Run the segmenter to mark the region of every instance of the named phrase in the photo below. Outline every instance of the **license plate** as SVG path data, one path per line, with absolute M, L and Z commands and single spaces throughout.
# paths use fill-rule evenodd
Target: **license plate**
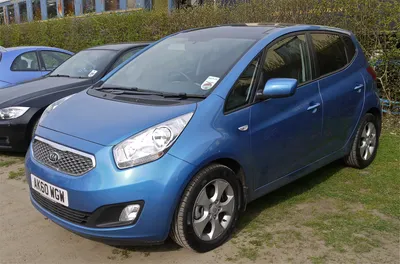
M 31 174 L 31 180 L 32 188 L 36 191 L 43 196 L 54 202 L 61 204 L 68 207 L 69 206 L 68 197 L 68 193 L 67 191 L 63 189 L 53 185 Z

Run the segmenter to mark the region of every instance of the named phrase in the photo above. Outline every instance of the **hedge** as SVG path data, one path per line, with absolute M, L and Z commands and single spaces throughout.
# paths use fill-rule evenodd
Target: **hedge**
M 170 14 L 164 9 L 159 8 L 149 11 L 143 10 L 130 12 L 103 14 L 96 14 L 80 17 L 69 17 L 58 19 L 21 24 L 7 25 L 0 26 L 0 46 L 39 45 L 54 46 L 74 51 L 78 51 L 93 46 L 109 43 L 156 40 L 171 33 L 190 28 L 203 27 L 221 24 L 267 22 L 277 22 L 301 24 L 320 24 L 348 29 L 354 32 L 360 41 L 368 57 L 372 60 L 379 60 L 378 74 L 381 91 L 381 95 L 391 101 L 400 101 L 400 63 L 392 63 L 396 58 L 400 60 L 400 32 L 400 0 L 394 0 L 252 0 L 245 3 L 230 6 L 206 5 L 198 7 L 176 10 Z

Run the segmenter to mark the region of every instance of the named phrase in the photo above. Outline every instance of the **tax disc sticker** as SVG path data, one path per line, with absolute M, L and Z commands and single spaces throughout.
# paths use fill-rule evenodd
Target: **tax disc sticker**
M 212 88 L 218 81 L 220 79 L 219 77 L 209 76 L 201 85 L 201 89 L 204 90 L 208 90 Z
M 88 77 L 93 77 L 97 72 L 97 70 L 92 70 L 88 75 Z

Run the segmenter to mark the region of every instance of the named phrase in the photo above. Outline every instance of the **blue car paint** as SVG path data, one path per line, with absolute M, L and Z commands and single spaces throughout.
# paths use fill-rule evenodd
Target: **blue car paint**
M 43 69 L 35 71 L 12 71 L 11 68 L 12 64 L 17 57 L 22 54 L 27 52 L 40 51 L 55 51 L 64 53 L 68 54 L 72 56 L 74 53 L 69 51 L 57 48 L 36 46 L 25 47 L 21 47 L 7 48 L 0 50 L 1 55 L 0 64 L 0 89 L 9 87 L 22 82 L 28 81 L 39 78 L 51 72 Z
M 372 108 L 381 109 L 375 93 L 376 86 L 368 73 L 362 69 L 346 78 L 351 86 L 363 82 L 362 92 L 357 94 L 359 101 L 353 98 L 348 99 L 352 106 L 343 105 L 351 113 L 342 117 L 337 115 L 335 111 L 342 111 L 327 98 L 334 93 L 333 80 L 324 77 L 299 87 L 293 97 L 267 100 L 228 114 L 224 113 L 225 99 L 234 83 L 247 66 L 267 45 L 280 36 L 294 32 L 308 30 L 326 30 L 348 34 L 347 31 L 317 26 L 293 26 L 273 30 L 246 52 L 206 99 L 197 103 L 167 107 L 142 106 L 109 101 L 92 97 L 82 92 L 68 100 L 51 112 L 38 129 L 36 134 L 51 141 L 96 155 L 97 167 L 82 177 L 73 177 L 50 169 L 31 159 L 31 148 L 26 160 L 27 177 L 29 184 L 31 173 L 50 183 L 67 190 L 71 197 L 70 208 L 90 212 L 102 205 L 139 200 L 145 200 L 144 208 L 137 223 L 130 226 L 114 228 L 90 228 L 70 223 L 45 210 L 32 199 L 34 206 L 49 218 L 66 228 L 83 235 L 101 238 L 127 239 L 152 242 L 162 241 L 166 239 L 176 207 L 185 188 L 193 176 L 206 165 L 221 159 L 230 159 L 240 164 L 245 176 L 243 184 L 248 187 L 247 201 L 251 201 L 343 156 L 349 152 L 360 117 Z M 156 161 L 124 170 L 117 169 L 112 153 L 112 146 L 147 128 L 169 119 L 190 112 L 195 112 L 187 126 L 165 156 Z M 327 125 L 337 131 L 329 119 L 340 118 L 339 124 L 343 123 L 345 130 L 334 138 L 338 145 L 325 144 L 332 138 L 327 132 Z M 358 67 L 367 68 L 359 44 L 355 42 L 359 55 L 349 68 Z M 249 124 L 249 131 L 245 134 L 237 128 Z M 316 104 L 319 111 L 312 113 L 306 109 Z M 107 80 L 118 68 L 102 79 Z M 337 95 L 345 98 L 348 94 L 343 92 Z M 70 115 L 81 117 L 71 119 Z M 133 57 L 139 56 L 145 49 Z M 288 103 L 294 107 L 288 108 Z

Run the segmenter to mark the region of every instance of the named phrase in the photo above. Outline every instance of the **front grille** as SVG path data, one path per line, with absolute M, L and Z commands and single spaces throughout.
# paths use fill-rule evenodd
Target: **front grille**
M 58 171 L 74 176 L 78 176 L 82 175 L 86 173 L 95 167 L 95 160 L 93 156 L 55 143 L 36 137 L 33 142 L 32 149 L 33 147 L 33 155 L 36 160 L 44 165 L 52 168 Z M 51 160 L 52 155 L 57 157 Z
M 34 200 L 42 207 L 48 211 L 64 219 L 74 223 L 82 225 L 86 225 L 88 221 L 88 219 L 91 215 L 91 213 L 85 212 L 80 211 L 69 208 L 62 205 L 54 202 L 46 198 L 41 195 L 36 191 L 32 189 L 31 188 L 31 193 Z

